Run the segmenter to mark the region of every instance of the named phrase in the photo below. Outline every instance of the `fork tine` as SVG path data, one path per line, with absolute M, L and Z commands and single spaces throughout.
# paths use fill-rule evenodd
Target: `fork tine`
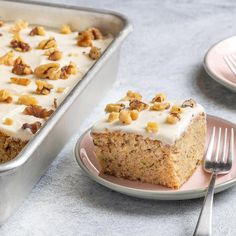
M 233 56 L 231 55 L 229 55 L 228 58 L 230 61 L 234 68 L 235 70 L 236 66 L 236 62 Z
M 205 158 L 205 160 L 210 160 L 212 155 L 214 146 L 215 134 L 215 127 L 214 125 L 212 132 L 210 140 L 207 151 Z
M 221 158 L 221 162 L 226 162 L 226 158 L 227 144 L 227 137 L 228 129 L 226 128 L 225 127 L 224 136 L 223 150 Z
M 232 164 L 234 156 L 234 130 L 235 129 L 231 128 L 231 134 L 229 148 L 229 154 L 227 162 L 231 164 Z
M 219 128 L 218 136 L 217 145 L 216 151 L 214 159 L 214 161 L 218 162 L 220 150 L 221 142 L 221 128 Z
M 229 56 L 225 56 L 223 57 L 227 65 L 233 74 L 236 75 L 236 70 L 234 64 L 232 64 L 232 63 Z
M 234 54 L 232 54 L 231 56 L 233 59 L 235 63 L 236 61 L 236 55 Z

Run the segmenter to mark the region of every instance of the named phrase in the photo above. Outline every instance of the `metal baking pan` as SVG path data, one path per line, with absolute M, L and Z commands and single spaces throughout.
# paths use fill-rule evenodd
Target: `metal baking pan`
M 3 224 L 16 210 L 29 193 L 33 187 L 44 173 L 55 158 L 60 150 L 72 135 L 76 132 L 83 121 L 92 110 L 95 104 L 104 96 L 105 92 L 109 89 L 116 78 L 118 67 L 120 48 L 122 43 L 131 31 L 132 27 L 127 18 L 120 14 L 110 11 L 85 8 L 65 5 L 49 4 L 37 2 L 11 1 L 0 1 L 0 17 L 6 21 L 11 20 L 23 19 L 32 24 L 37 24 L 52 27 L 58 27 L 65 22 L 70 24 L 74 28 L 81 30 L 91 26 L 98 27 L 104 32 L 113 34 L 114 40 L 93 67 L 88 71 L 84 77 L 72 90 L 50 118 L 30 142 L 25 147 L 17 157 L 9 162 L 0 165 L 0 224 Z

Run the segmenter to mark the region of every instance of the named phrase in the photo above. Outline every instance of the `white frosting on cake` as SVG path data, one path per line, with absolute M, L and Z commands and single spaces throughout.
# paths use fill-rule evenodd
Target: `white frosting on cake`
M 181 120 L 174 124 L 170 124 L 166 123 L 166 119 L 169 113 L 172 106 L 175 105 L 181 106 L 183 101 L 177 102 L 173 102 L 169 101 L 171 105 L 169 109 L 162 111 L 152 111 L 148 109 L 143 111 L 139 112 L 139 116 L 137 120 L 132 121 L 132 123 L 127 125 L 123 124 L 118 120 L 113 122 L 108 122 L 107 119 L 109 114 L 106 114 L 104 118 L 97 122 L 92 128 L 92 133 L 103 133 L 108 131 L 110 132 L 119 131 L 125 133 L 131 133 L 141 135 L 145 138 L 148 138 L 154 140 L 158 140 L 165 144 L 172 145 L 177 141 L 186 130 L 194 117 L 204 112 L 204 108 L 198 103 L 194 108 L 189 107 L 183 108 L 183 113 L 181 113 Z M 147 132 L 146 127 L 148 122 L 155 122 L 158 124 L 159 128 L 158 132 Z M 123 103 L 128 107 L 128 101 Z
M 26 64 L 30 65 L 33 71 L 38 66 L 42 64 L 52 63 L 53 61 L 48 60 L 44 54 L 45 50 L 36 49 L 37 45 L 43 40 L 53 36 L 56 40 L 58 45 L 58 49 L 63 53 L 62 59 L 55 62 L 63 66 L 65 66 L 72 62 L 76 64 L 78 68 L 78 72 L 76 75 L 72 75 L 66 80 L 58 79 L 60 80 L 44 80 L 54 86 L 54 87 L 48 95 L 41 95 L 35 94 L 36 86 L 35 82 L 37 78 L 33 75 L 18 76 L 11 72 L 13 66 L 0 65 L 0 89 L 7 89 L 13 94 L 13 103 L 8 104 L 6 103 L 0 103 L 0 131 L 12 137 L 21 139 L 22 140 L 28 140 L 34 136 L 29 129 L 23 129 L 21 128 L 24 123 L 33 123 L 37 121 L 44 122 L 46 121 L 36 117 L 22 114 L 26 106 L 17 104 L 18 97 L 23 94 L 30 94 L 35 97 L 43 108 L 51 109 L 55 109 L 53 105 L 54 98 L 57 98 L 57 104 L 60 104 L 65 97 L 78 81 L 80 81 L 88 70 L 95 62 L 95 61 L 89 58 L 88 54 L 90 50 L 90 47 L 80 47 L 76 45 L 78 32 L 74 32 L 70 34 L 60 34 L 60 29 L 49 29 L 45 27 L 46 32 L 45 36 L 29 36 L 29 32 L 34 28 L 30 26 L 20 31 L 20 35 L 24 40 L 27 43 L 31 46 L 32 50 L 28 52 L 17 52 L 10 47 L 10 42 L 13 38 L 13 34 L 9 32 L 10 27 L 14 25 L 14 23 L 7 23 L 2 27 L 0 27 L 0 47 L 0 57 L 2 56 L 11 50 L 13 50 L 16 56 L 21 56 Z M 112 41 L 112 36 L 110 35 L 100 40 L 93 40 L 93 45 L 99 48 L 103 52 Z M 25 77 L 31 79 L 31 83 L 27 86 L 23 86 L 10 83 L 10 77 Z M 13 125 L 5 125 L 4 122 L 5 118 L 10 118 L 14 121 Z M 60 87 L 66 88 L 63 93 L 58 93 L 57 90 Z

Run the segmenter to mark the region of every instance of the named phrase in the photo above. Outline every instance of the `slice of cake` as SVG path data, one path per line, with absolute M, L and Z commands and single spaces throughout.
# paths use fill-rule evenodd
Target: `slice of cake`
M 206 127 L 206 118 L 204 108 L 191 99 L 183 101 L 177 102 L 166 101 L 166 96 L 162 93 L 158 94 L 148 103 L 142 101 L 142 96 L 138 93 L 128 91 L 127 96 L 118 103 L 110 104 L 106 105 L 106 116 L 94 125 L 91 133 L 95 147 L 97 158 L 101 168 L 101 172 L 131 180 L 136 180 L 149 183 L 158 184 L 172 188 L 179 188 L 192 174 L 203 158 Z

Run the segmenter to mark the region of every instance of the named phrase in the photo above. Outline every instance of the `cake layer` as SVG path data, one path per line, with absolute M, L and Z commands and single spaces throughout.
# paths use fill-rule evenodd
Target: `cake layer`
M 186 130 L 178 140 L 172 145 L 165 145 L 160 141 L 146 138 L 141 135 L 116 131 L 112 132 L 108 130 L 106 132 L 98 133 L 92 133 L 93 140 L 95 147 L 95 151 L 101 168 L 101 172 L 119 177 L 150 183 L 163 185 L 172 188 L 178 188 L 189 178 L 203 158 L 206 124 L 204 113 L 201 113 L 194 117 Z
M 5 135 L 6 134 L 0 133 L 0 163 L 3 163 L 8 161 L 16 157 L 17 155 L 27 143 L 27 141 L 21 141 L 23 140 L 13 138 Z

